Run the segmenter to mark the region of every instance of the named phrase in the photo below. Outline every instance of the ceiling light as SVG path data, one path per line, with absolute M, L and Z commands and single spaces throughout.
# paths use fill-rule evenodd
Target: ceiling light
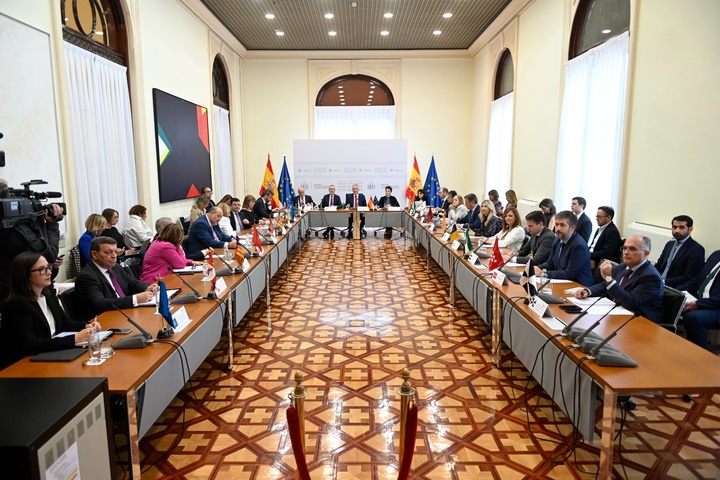
M 371 89 L 375 89 L 376 88 L 375 85 L 371 85 L 370 87 Z
M 383 18 L 388 18 L 388 19 L 393 17 L 393 14 L 389 12 L 388 12 L 383 15 L 385 17 Z
M 334 18 L 334 15 L 331 13 L 327 13 L 323 16 L 327 19 L 331 19 Z
M 283 31 L 279 31 L 279 30 L 274 33 L 278 36 L 283 36 L 284 34 L 284 32 Z
M 609 29 L 605 29 L 600 33 L 607 34 L 611 33 L 611 30 Z
M 371 103 L 367 103 L 367 106 L 371 106 Z
M 340 89 L 339 92 L 339 93 L 343 94 L 341 93 L 344 93 L 344 90 Z
M 447 12 L 443 14 L 443 18 L 450 18 L 452 17 L 452 13 L 448 12 Z
M 105 33 L 102 31 L 96 31 L 95 34 L 98 35 L 102 35 Z
M 350 5 L 351 5 L 352 8 L 357 7 L 357 3 L 356 1 L 352 1 Z
M 271 13 L 269 13 L 265 15 L 265 18 L 268 19 L 274 19 L 275 17 L 275 15 Z
M 382 36 L 386 36 L 389 35 L 390 32 L 386 30 L 384 30 L 380 32 Z
M 336 36 L 337 34 L 337 32 L 335 31 L 330 31 L 329 30 L 328 35 L 332 36 Z
M 341 102 L 341 105 L 345 105 L 345 102 Z
M 439 30 L 436 30 L 432 32 L 434 33 L 433 34 L 435 35 L 439 35 L 443 32 Z

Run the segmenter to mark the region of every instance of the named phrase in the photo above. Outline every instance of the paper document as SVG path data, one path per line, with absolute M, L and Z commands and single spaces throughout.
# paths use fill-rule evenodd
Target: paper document
M 541 317 L 540 320 L 546 324 L 551 330 L 559 331 L 563 329 L 566 325 L 562 321 L 555 317 Z
M 584 310 L 582 311 L 588 310 L 588 314 L 595 315 L 604 315 L 609 313 L 611 315 L 631 315 L 634 313 L 620 306 L 615 307 L 615 303 L 608 298 L 602 298 L 598 301 L 597 297 L 590 297 L 582 299 L 578 299 L 572 297 L 567 299 Z M 596 300 L 598 302 L 591 307 Z M 610 312 L 610 311 L 614 306 L 615 308 Z
M 53 338 L 63 337 L 70 336 L 74 336 L 76 332 L 61 332 L 56 334 Z M 97 332 L 100 337 L 100 341 L 104 340 L 106 338 L 113 333 L 109 331 L 100 331 L 102 332 Z M 85 346 L 87 345 L 87 341 L 83 342 L 81 342 L 74 344 L 77 346 Z
M 177 269 L 173 269 L 174 274 L 175 273 L 202 273 L 202 267 L 195 265 L 191 265 L 183 268 Z

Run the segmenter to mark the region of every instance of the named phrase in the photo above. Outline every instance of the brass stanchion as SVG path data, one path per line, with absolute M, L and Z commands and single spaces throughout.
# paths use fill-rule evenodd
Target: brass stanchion
M 299 428 L 303 450 L 302 454 L 304 455 L 305 445 L 304 411 L 304 400 L 307 395 L 307 389 L 302 384 L 304 376 L 302 372 L 295 372 L 295 378 L 296 386 L 292 392 L 288 394 L 288 397 L 295 408 L 298 416 Z
M 416 391 L 409 383 L 410 374 L 409 369 L 405 368 L 402 372 L 402 376 L 404 380 L 401 386 L 396 392 L 401 396 L 400 433 L 399 458 L 398 463 L 401 464 L 404 450 L 405 440 L 405 434 L 407 422 L 407 417 L 411 402 L 416 392 Z

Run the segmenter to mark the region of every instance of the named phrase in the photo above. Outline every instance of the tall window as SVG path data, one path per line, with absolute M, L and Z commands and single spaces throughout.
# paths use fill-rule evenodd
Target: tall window
M 618 205 L 624 132 L 629 41 L 630 7 L 629 0 L 583 0 L 577 10 L 570 39 L 569 60 L 565 66 L 565 83 L 558 146 L 557 176 L 555 198 L 558 205 L 569 205 L 573 196 L 584 196 L 588 202 L 588 210 L 593 211 L 599 205 Z
M 118 229 L 122 229 L 130 207 L 138 202 L 134 148 L 127 71 L 127 44 L 124 19 L 118 0 L 60 0 L 68 92 L 72 156 L 74 164 L 78 217 L 80 224 L 92 213 L 101 211 L 105 208 L 113 208 L 121 212 Z
M 225 70 L 221 57 L 217 55 L 213 63 L 213 113 L 214 125 L 216 189 L 220 195 L 234 194 L 234 182 L 231 147 L 229 101 L 229 87 Z
M 512 141 L 514 97 L 514 73 L 512 57 L 509 50 L 505 50 L 499 61 L 495 79 L 494 92 L 494 101 L 492 102 L 488 145 L 486 176 L 486 192 L 492 189 L 496 189 L 502 192 L 510 189 L 510 179 L 512 156 Z
M 395 121 L 396 113 L 393 94 L 386 85 L 377 79 L 363 75 L 347 75 L 333 79 L 321 88 L 316 98 L 314 132 L 314 139 L 395 139 Z

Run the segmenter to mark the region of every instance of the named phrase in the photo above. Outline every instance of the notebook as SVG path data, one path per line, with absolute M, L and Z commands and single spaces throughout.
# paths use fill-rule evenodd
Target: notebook
M 85 353 L 87 350 L 80 348 L 73 348 L 69 349 L 46 352 L 41 353 L 30 358 L 30 362 L 68 362 L 72 361 Z

